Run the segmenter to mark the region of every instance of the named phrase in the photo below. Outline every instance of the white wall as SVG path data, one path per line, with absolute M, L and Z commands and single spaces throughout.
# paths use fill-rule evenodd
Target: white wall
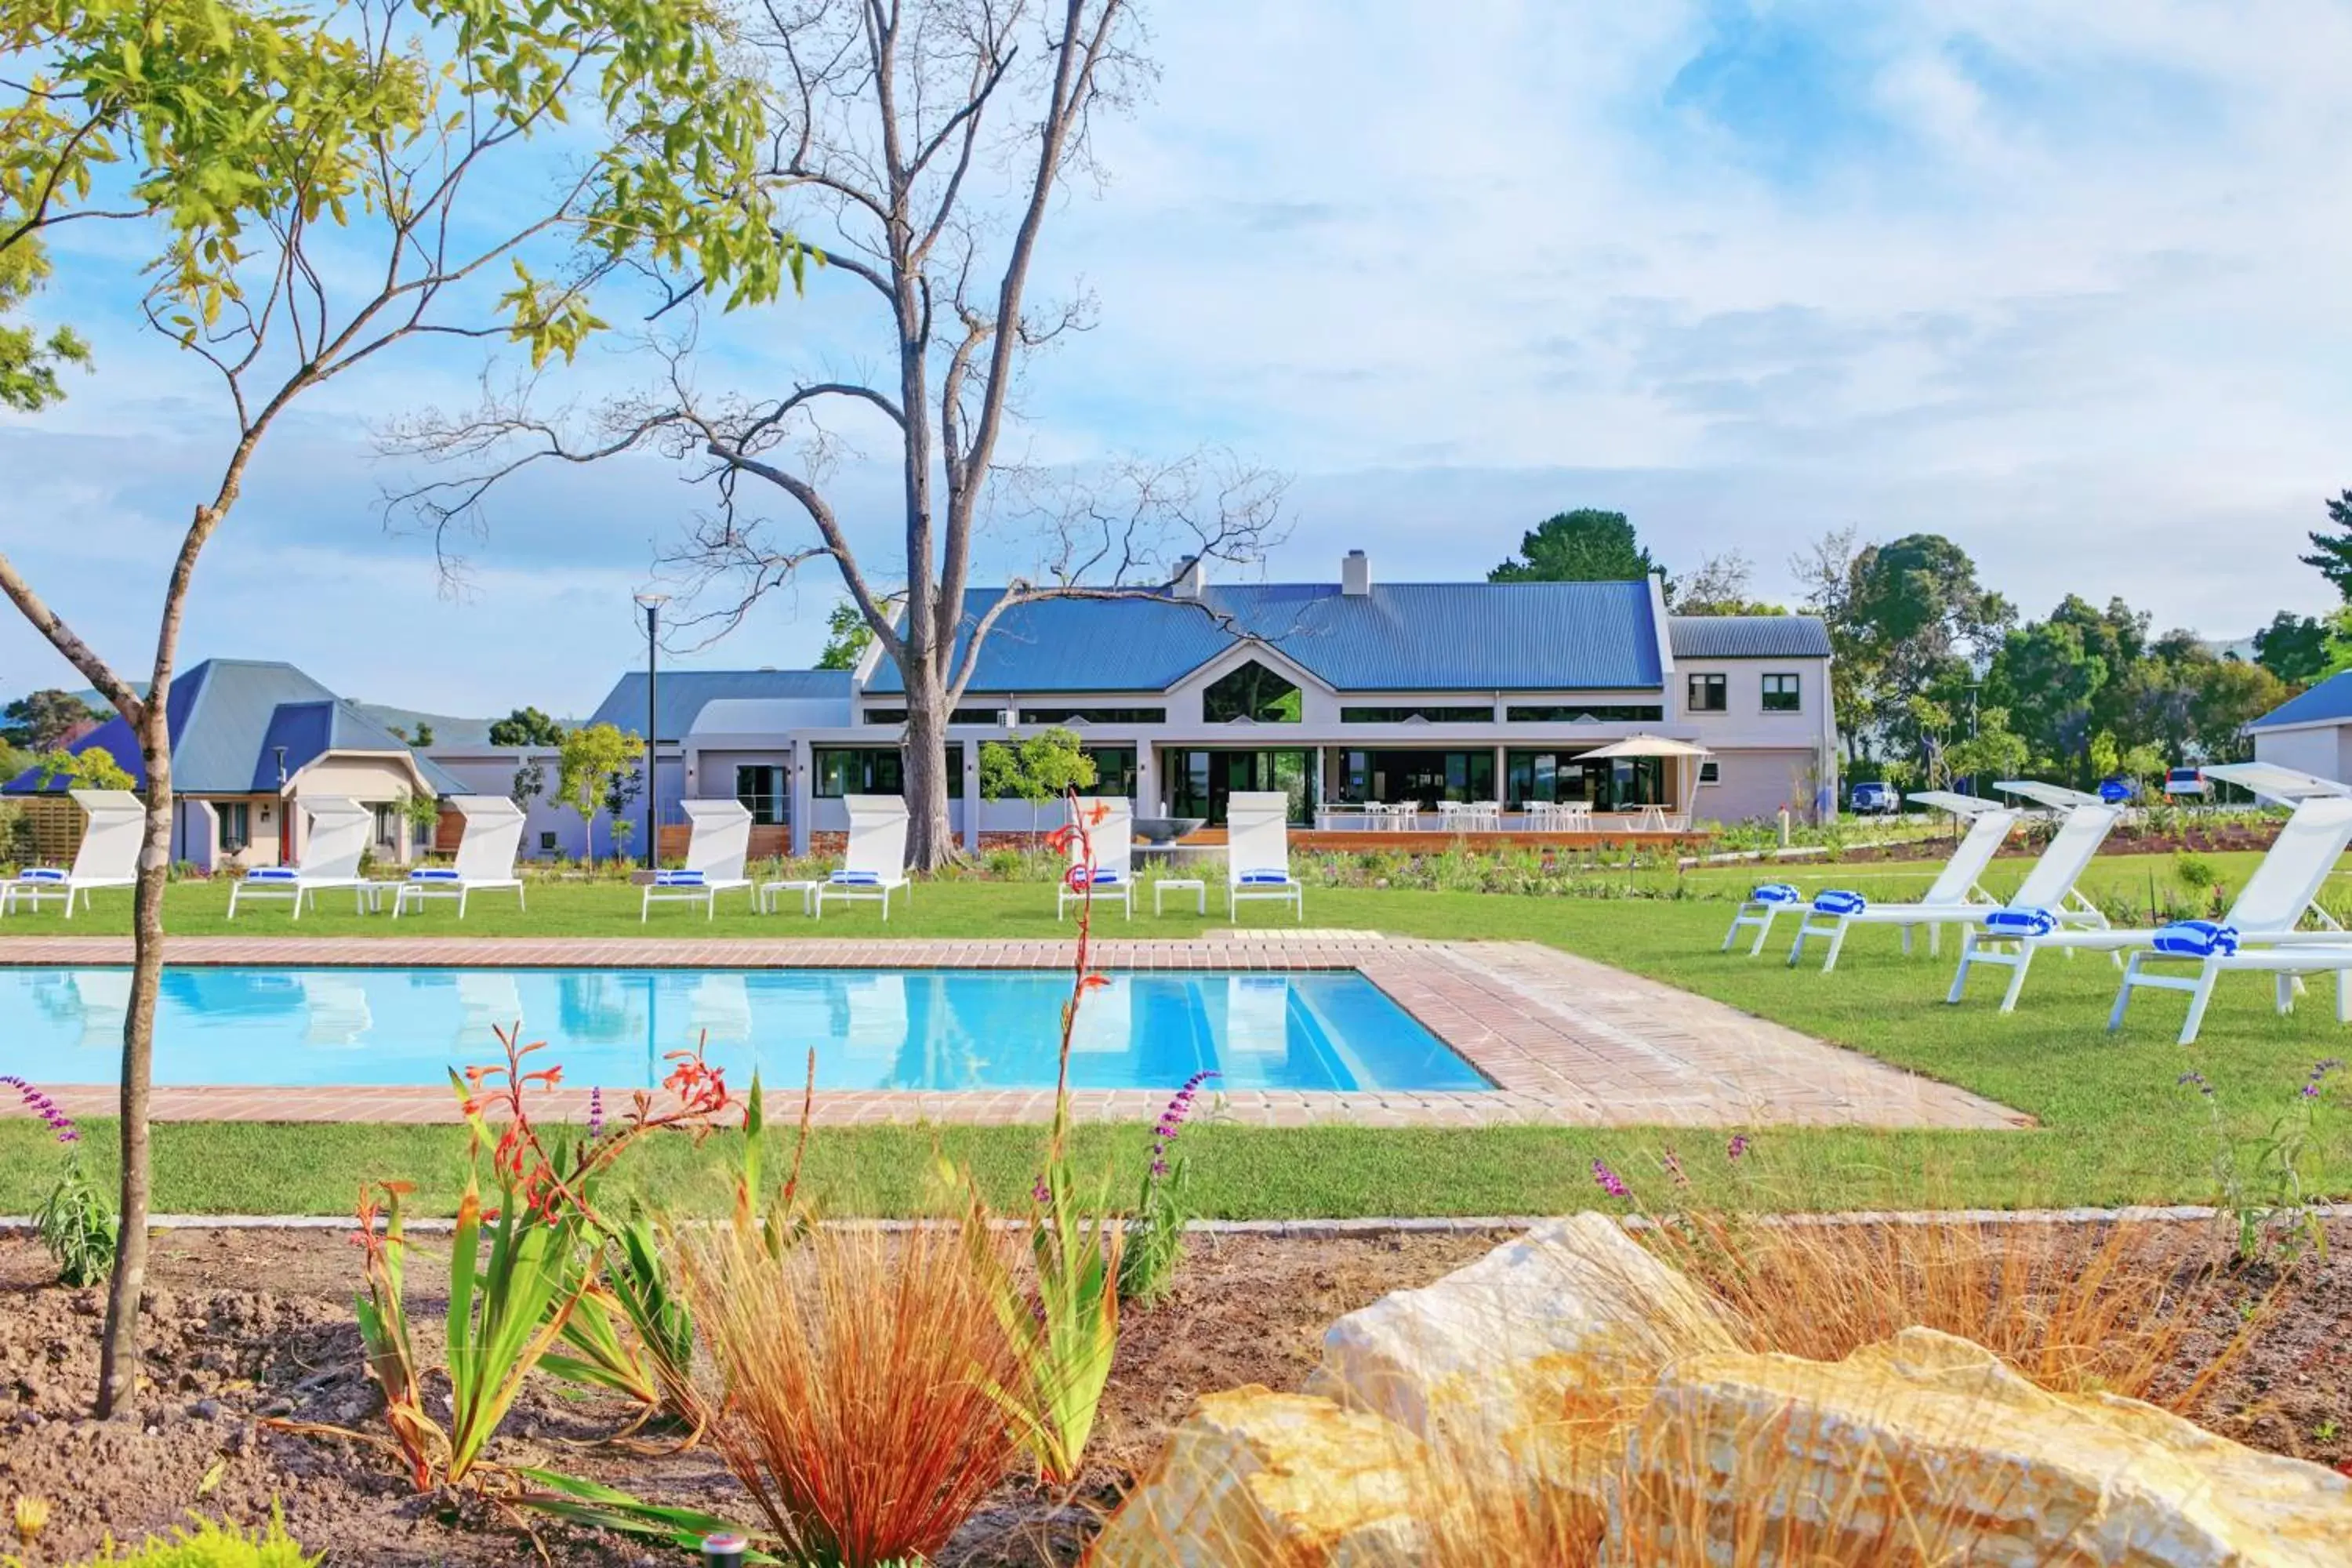
M 2352 779 L 2352 726 L 2327 725 L 2273 731 L 2256 731 L 2254 736 L 2255 761 L 2269 763 L 2330 779 Z

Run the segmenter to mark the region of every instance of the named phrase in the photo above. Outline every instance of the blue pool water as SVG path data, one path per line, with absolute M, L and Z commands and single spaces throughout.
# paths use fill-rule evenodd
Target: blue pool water
M 163 979 L 154 1059 L 158 1084 L 445 1084 L 450 1066 L 498 1058 L 491 1026 L 521 1023 L 526 1040 L 544 1039 L 571 1085 L 645 1086 L 664 1076 L 663 1055 L 707 1035 L 709 1058 L 741 1085 L 757 1065 L 771 1086 L 800 1083 L 809 1046 L 817 1047 L 820 1088 L 941 1090 L 1053 1086 L 1066 972 L 779 970 L 733 971 L 204 968 L 171 969 Z M 1081 1006 L 1070 1071 L 1075 1088 L 1160 1089 L 1213 1068 L 1223 1089 L 1477 1089 L 1490 1087 L 1475 1069 L 1357 972 L 1113 974 Z M 130 972 L 113 968 L 0 968 L 0 1070 L 50 1083 L 114 1081 Z

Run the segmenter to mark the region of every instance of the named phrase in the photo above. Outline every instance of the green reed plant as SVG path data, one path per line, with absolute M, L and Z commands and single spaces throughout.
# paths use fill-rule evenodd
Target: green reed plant
M 664 1108 L 641 1090 L 615 1131 L 599 1137 L 541 1136 L 529 1097 L 559 1085 L 561 1067 L 529 1068 L 526 1059 L 544 1044 L 520 1045 L 519 1030 L 497 1029 L 506 1061 L 450 1073 L 470 1132 L 468 1171 L 452 1237 L 445 1363 L 449 1388 L 446 1422 L 434 1419 L 424 1395 L 425 1376 L 410 1330 L 404 1291 L 406 1242 L 399 1213 L 406 1185 L 389 1182 L 362 1192 L 360 1212 L 366 1295 L 356 1304 L 369 1376 L 383 1394 L 388 1435 L 378 1439 L 402 1457 L 418 1490 L 467 1482 L 530 1373 L 544 1363 L 597 1285 L 593 1262 L 616 1228 L 598 1210 L 595 1194 L 600 1179 L 635 1142 L 659 1131 L 704 1135 L 731 1101 L 720 1070 L 705 1065 L 699 1049 L 672 1053 Z M 289 1424 L 299 1429 L 350 1436 L 339 1429 Z M 483 1203 L 485 1167 L 497 1204 Z M 487 1115 L 503 1111 L 503 1125 L 494 1133 Z
M 2194 1068 L 2180 1075 L 2178 1083 L 2202 1097 L 2208 1108 L 2219 1204 L 2235 1226 L 2238 1260 L 2250 1263 L 2275 1254 L 2287 1261 L 2306 1246 L 2324 1263 L 2326 1252 L 2326 1226 L 2303 1170 L 2318 1114 L 2327 1103 L 2329 1079 L 2345 1066 L 2341 1059 L 2329 1057 L 2315 1063 L 2284 1111 L 2273 1119 L 2263 1134 L 2250 1138 L 2240 1135 L 2221 1110 L 2212 1085 Z
M 1220 1076 L 1212 1069 L 1192 1075 L 1171 1098 L 1154 1130 L 1154 1140 L 1133 1219 L 1126 1234 L 1118 1277 L 1118 1293 L 1126 1303 L 1146 1307 L 1157 1304 L 1170 1293 L 1183 1252 L 1186 1226 L 1198 1215 L 1190 1195 L 1190 1166 L 1188 1158 L 1170 1159 L 1170 1151 L 1192 1112 L 1195 1099 L 1208 1079 Z

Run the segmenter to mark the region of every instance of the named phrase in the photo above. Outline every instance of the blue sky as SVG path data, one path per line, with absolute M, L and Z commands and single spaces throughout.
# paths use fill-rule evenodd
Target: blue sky
M 1036 360 L 1024 384 L 1018 447 L 1049 465 L 1223 443 L 1292 476 L 1289 536 L 1265 574 L 1320 578 L 1356 546 L 1391 581 L 1482 574 L 1537 518 L 1576 505 L 1622 507 L 1670 564 L 1737 547 L 1782 593 L 1787 556 L 1829 527 L 1949 533 L 2031 614 L 2068 592 L 2124 596 L 2169 625 L 2240 637 L 2282 608 L 2323 609 L 2327 586 L 2294 559 L 2326 496 L 2352 484 L 2352 307 L 2345 301 L 2352 112 L 2331 72 L 2352 50 L 2352 10 L 2329 3 L 1728 5 L 1164 0 L 1148 5 L 1157 91 L 1100 133 L 1106 182 L 1076 186 L 1054 215 L 1035 278 L 1041 291 L 1092 290 L 1100 324 Z M 465 402 L 480 358 L 435 349 L 331 389 L 272 437 L 236 515 L 205 558 L 184 653 L 289 658 L 349 695 L 446 711 L 584 710 L 640 653 L 627 596 L 708 498 L 656 457 L 516 487 L 495 500 L 465 597 L 442 595 L 423 543 L 386 531 L 375 500 L 404 471 L 374 456 L 369 426 L 405 409 Z M 208 384 L 124 309 L 127 237 L 84 234 L 58 246 L 59 282 L 41 309 L 85 327 L 101 360 L 59 410 L 0 420 L 9 552 L 72 622 L 125 666 L 147 659 L 164 556 L 220 439 Z M 855 291 L 821 278 L 810 293 L 717 328 L 709 382 L 755 390 L 871 363 L 872 321 Z M 814 653 L 834 590 L 817 576 L 693 663 L 793 665 Z M 859 536 L 890 554 L 892 484 L 870 441 L 834 478 Z M 0 692 L 77 680 L 14 616 L 0 619 Z M 649 374 L 634 356 L 592 352 L 562 387 L 589 398 Z M 985 543 L 991 572 L 1032 564 L 1034 542 L 1010 529 Z

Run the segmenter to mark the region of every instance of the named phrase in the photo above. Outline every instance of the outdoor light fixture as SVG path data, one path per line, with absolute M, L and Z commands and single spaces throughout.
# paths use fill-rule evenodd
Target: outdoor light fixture
M 646 801 L 645 866 L 649 868 L 658 865 L 657 826 L 657 757 L 656 703 L 658 616 L 661 606 L 668 601 L 669 595 L 642 591 L 634 595 L 634 602 L 645 611 L 647 654 L 647 695 L 645 773 Z

